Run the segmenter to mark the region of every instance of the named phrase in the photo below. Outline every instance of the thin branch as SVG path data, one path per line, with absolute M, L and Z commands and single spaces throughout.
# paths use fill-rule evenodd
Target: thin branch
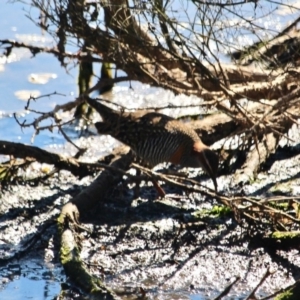
M 247 300 L 256 299 L 255 294 L 258 289 L 264 282 L 269 276 L 275 273 L 275 271 L 271 272 L 269 267 L 266 272 L 263 276 L 259 282 L 254 288 L 251 292 L 244 300 Z
M 232 287 L 241 279 L 240 277 L 236 277 L 236 279 L 225 288 L 217 297 L 212 300 L 220 300 L 229 293 Z

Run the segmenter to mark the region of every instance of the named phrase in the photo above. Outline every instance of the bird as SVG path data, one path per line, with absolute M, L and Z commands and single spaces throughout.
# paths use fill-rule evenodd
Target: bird
M 147 164 L 148 168 L 153 168 L 160 163 L 167 162 L 179 165 L 182 167 L 201 168 L 209 175 L 213 182 L 216 193 L 217 191 L 217 175 L 219 160 L 218 155 L 206 145 L 201 140 L 197 133 L 190 127 L 186 124 L 169 116 L 156 112 L 142 111 L 128 112 L 115 110 L 107 106 L 96 100 L 86 96 L 86 102 L 98 112 L 102 118 L 102 122 L 97 122 L 94 124 L 99 134 L 110 135 L 124 144 L 130 147 L 137 157 Z M 153 183 L 161 197 L 164 196 L 164 191 L 159 188 L 158 183 Z

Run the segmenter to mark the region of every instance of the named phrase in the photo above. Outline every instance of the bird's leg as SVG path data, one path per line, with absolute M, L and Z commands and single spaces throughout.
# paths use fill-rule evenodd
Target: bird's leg
M 136 170 L 136 178 L 137 176 L 134 189 L 134 197 L 137 198 L 139 197 L 140 193 L 140 189 L 141 179 L 138 178 L 141 176 L 141 170 L 137 169 Z
M 165 191 L 163 189 L 156 180 L 152 179 L 152 182 L 154 186 L 157 191 L 158 195 L 160 198 L 164 198 L 166 195 Z
M 158 199 L 161 198 L 167 198 L 175 200 L 177 200 L 182 199 L 187 197 L 185 196 L 174 194 L 166 194 L 166 193 L 163 189 L 159 184 L 158 182 L 152 179 L 153 180 L 151 180 L 154 186 L 158 193 Z

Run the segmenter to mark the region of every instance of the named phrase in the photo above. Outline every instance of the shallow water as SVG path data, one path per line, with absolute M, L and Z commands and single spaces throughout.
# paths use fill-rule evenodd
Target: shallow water
M 42 299 L 47 300 L 54 299 L 60 291 L 60 284 L 65 279 L 61 272 L 61 268 L 55 265 L 43 263 L 42 259 L 27 258 L 13 262 L 4 267 L 0 268 L 0 277 L 1 281 L 0 286 L 0 298 L 7 300 L 23 299 L 40 300 Z

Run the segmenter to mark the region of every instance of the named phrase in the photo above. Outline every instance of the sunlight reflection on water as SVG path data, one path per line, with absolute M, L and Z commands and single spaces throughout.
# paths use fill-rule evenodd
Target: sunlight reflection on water
M 30 51 L 23 49 L 14 49 L 8 59 L 4 56 L 0 58 L 4 69 L 0 74 L 0 87 L 2 96 L 0 100 L 0 110 L 9 113 L 17 112 L 20 114 L 24 113 L 25 102 L 17 99 L 27 97 L 31 94 L 40 95 L 50 94 L 55 92 L 66 95 L 41 98 L 30 106 L 34 109 L 44 111 L 51 111 L 57 104 L 61 104 L 74 99 L 78 93 L 77 80 L 77 67 L 70 66 L 67 71 L 61 67 L 59 62 L 52 54 L 39 54 L 33 57 Z M 29 10 L 24 4 L 17 2 L 13 4 L 2 5 L 0 13 L 0 23 L 1 29 L 0 38 L 9 38 L 36 45 L 45 46 L 54 46 L 53 39 L 36 27 L 24 14 Z M 132 83 L 133 90 L 129 88 L 129 83 L 120 83 L 113 89 L 114 101 L 119 103 L 129 108 L 160 106 L 171 104 L 176 105 L 184 103 L 200 104 L 199 98 L 188 97 L 181 95 L 175 97 L 173 93 L 138 83 Z M 33 129 L 27 129 L 23 132 L 13 118 L 0 115 L 0 127 L 2 139 L 30 143 L 33 132 Z M 285 15 L 289 12 L 282 10 L 274 11 L 275 18 L 269 17 L 257 20 L 261 26 L 270 27 L 275 26 L 286 26 L 290 16 Z M 185 32 L 187 19 L 185 13 L 196 13 L 191 11 L 191 5 L 185 5 L 183 1 L 174 1 L 172 8 L 174 16 L 179 18 L 182 24 L 181 31 Z M 55 130 L 52 135 L 43 130 L 33 144 L 44 147 L 53 143 L 63 143 L 64 139 Z M 259 9 L 255 10 L 252 2 L 243 7 L 251 15 L 258 17 L 263 12 Z M 241 45 L 252 43 L 253 39 L 248 33 L 237 37 Z M 32 74 L 51 74 L 51 80 L 43 81 L 45 79 L 32 80 Z M 172 110 L 165 109 L 163 113 L 175 116 L 180 115 L 180 109 Z M 21 118 L 20 122 L 32 120 L 38 116 L 30 112 L 25 118 Z M 236 21 L 236 17 L 228 19 L 228 26 Z M 195 108 L 185 110 L 185 114 L 195 112 Z M 95 64 L 94 71 L 100 70 L 100 64 Z M 32 9 L 30 13 L 34 17 L 36 12 Z M 273 9 L 269 4 L 265 9 Z M 227 56 L 223 55 L 223 60 L 228 60 Z M 295 10 L 290 9 L 289 13 L 295 13 Z M 7 17 L 13 15 L 13 18 Z

